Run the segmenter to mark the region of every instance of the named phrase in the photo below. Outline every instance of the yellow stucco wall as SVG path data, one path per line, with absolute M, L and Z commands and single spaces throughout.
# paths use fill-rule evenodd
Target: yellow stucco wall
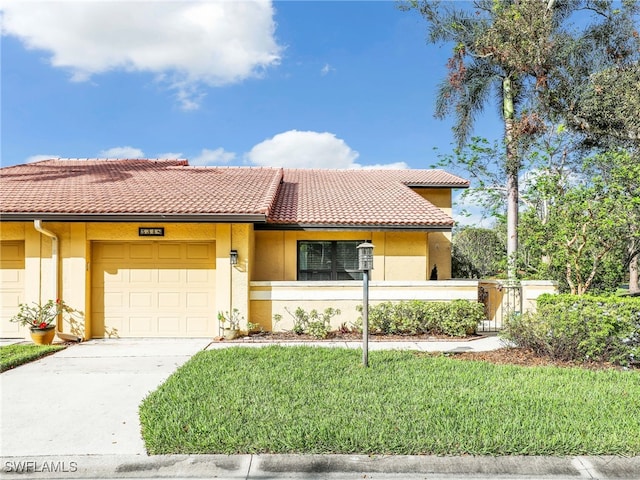
M 445 280 L 451 278 L 451 245 L 452 237 L 450 232 L 434 232 L 429 234 L 429 264 L 428 268 L 430 273 L 434 266 L 437 265 L 438 276 L 438 280 Z M 414 190 L 424 198 L 429 201 L 435 206 L 444 211 L 447 215 L 452 216 L 452 193 L 450 188 L 415 188 Z
M 295 281 L 297 276 L 297 241 L 302 240 L 352 240 L 369 241 L 374 244 L 374 269 L 371 273 L 371 281 L 427 281 L 433 263 L 437 262 L 441 280 L 446 277 L 447 238 L 441 239 L 439 233 L 366 231 L 254 231 L 252 224 L 190 224 L 160 223 L 149 224 L 127 223 L 73 223 L 43 222 L 43 226 L 59 237 L 58 292 L 54 291 L 53 281 L 52 242 L 50 238 L 36 231 L 32 222 L 1 222 L 0 227 L 0 240 L 24 241 L 24 302 L 45 302 L 50 299 L 61 298 L 69 305 L 85 314 L 84 322 L 80 326 L 85 339 L 105 334 L 99 327 L 92 328 L 92 271 L 93 245 L 97 242 L 135 242 L 140 241 L 169 242 L 184 241 L 213 242 L 215 250 L 215 311 L 227 311 L 237 308 L 246 320 L 261 323 L 264 328 L 270 328 L 273 311 L 273 302 L 251 301 L 251 281 Z M 140 237 L 137 230 L 141 226 L 164 227 L 164 237 Z M 439 204 L 446 205 L 447 197 L 440 189 L 427 193 Z M 232 248 L 238 251 L 239 261 L 234 267 L 229 264 L 229 253 Z M 64 332 L 69 332 L 69 325 L 60 325 Z
M 142 238 L 138 234 L 138 227 L 151 225 L 132 223 L 73 223 L 43 222 L 43 227 L 52 232 L 58 237 L 59 248 L 58 289 L 54 291 L 52 255 L 52 239 L 36 231 L 32 222 L 1 222 L 0 227 L 0 240 L 20 240 L 24 242 L 24 302 L 44 303 L 50 299 L 60 298 L 73 308 L 84 312 L 84 325 L 80 325 L 85 339 L 102 333 L 92 331 L 91 314 L 91 277 L 92 241 L 149 241 L 149 237 Z M 164 237 L 150 237 L 155 241 L 208 241 L 215 242 L 217 228 L 229 232 L 231 226 L 223 224 L 170 224 L 154 223 L 153 226 L 164 227 L 165 231 Z M 239 232 L 245 230 L 244 234 L 238 233 L 238 239 L 234 239 L 234 248 L 248 252 L 248 226 L 239 226 Z M 231 302 L 228 289 L 216 287 L 216 300 L 221 302 L 221 309 L 228 309 Z M 217 264 L 227 267 L 225 279 L 222 285 L 229 285 L 229 248 L 216 250 L 222 258 Z M 237 287 L 238 294 L 244 299 L 240 304 L 248 317 L 248 286 L 243 288 Z M 61 324 L 58 329 L 69 333 L 69 324 Z M 246 276 L 238 275 L 236 281 L 247 284 Z M 228 246 L 231 238 L 226 238 Z
M 368 241 L 374 244 L 374 268 L 371 274 L 371 280 L 427 280 L 429 271 L 427 267 L 429 262 L 428 237 L 434 233 L 416 232 L 384 232 L 348 231 L 338 232 L 256 231 L 255 236 L 255 260 L 252 272 L 252 280 L 261 281 L 295 281 L 297 277 L 297 242 L 301 240 L 347 240 Z
M 332 318 L 332 328 L 336 329 L 343 323 L 349 325 L 357 321 L 360 314 L 355 307 L 362 304 L 363 292 L 362 281 L 332 282 L 319 282 L 315 281 L 297 282 L 263 282 L 251 282 L 251 321 L 260 325 L 266 330 L 290 330 L 293 326 L 293 314 L 298 306 L 308 312 L 313 309 L 322 312 L 328 307 L 341 310 L 341 314 Z M 477 300 L 478 280 L 449 280 L 436 282 L 426 281 L 371 281 L 369 285 L 369 300 L 372 305 L 382 302 L 391 301 L 395 302 L 404 300 L 447 301 L 458 299 Z M 276 324 L 273 317 L 278 313 L 283 319 Z

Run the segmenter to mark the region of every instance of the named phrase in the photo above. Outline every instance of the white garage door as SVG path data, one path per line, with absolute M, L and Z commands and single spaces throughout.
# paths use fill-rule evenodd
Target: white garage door
M 93 244 L 92 281 L 92 336 L 147 337 L 209 337 L 218 334 L 218 326 L 215 309 L 215 243 L 123 242 L 97 242 Z
M 0 243 L 0 337 L 9 338 L 24 337 L 26 330 L 15 323 L 10 322 L 9 319 L 17 313 L 19 304 L 24 302 L 24 277 L 25 265 L 24 242 L 18 241 L 4 241 Z

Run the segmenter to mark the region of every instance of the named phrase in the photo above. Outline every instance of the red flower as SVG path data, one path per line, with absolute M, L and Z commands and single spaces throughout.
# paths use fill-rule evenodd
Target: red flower
M 39 328 L 43 329 L 47 327 L 49 325 L 45 322 L 43 322 L 39 324 L 38 328 Z
M 60 299 L 58 299 L 60 298 L 56 299 L 55 303 L 59 304 L 60 303 Z

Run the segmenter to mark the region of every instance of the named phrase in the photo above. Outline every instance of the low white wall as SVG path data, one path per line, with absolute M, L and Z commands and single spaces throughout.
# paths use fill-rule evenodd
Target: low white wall
M 349 324 L 356 321 L 360 315 L 356 308 L 363 303 L 363 281 L 325 282 L 314 281 L 308 282 L 250 282 L 250 299 L 253 310 L 272 317 L 276 314 L 282 315 L 282 321 L 271 327 L 275 330 L 290 330 L 293 326 L 293 319 L 290 314 L 300 307 L 308 311 L 315 309 L 320 312 L 329 307 L 341 310 L 341 314 L 332 319 L 332 328 L 337 328 L 343 323 Z M 444 280 L 442 281 L 369 281 L 369 300 L 372 305 L 388 301 L 418 300 L 429 301 L 449 301 L 461 298 L 477 302 L 478 280 Z M 267 323 L 265 318 L 261 318 L 259 323 L 263 324 Z

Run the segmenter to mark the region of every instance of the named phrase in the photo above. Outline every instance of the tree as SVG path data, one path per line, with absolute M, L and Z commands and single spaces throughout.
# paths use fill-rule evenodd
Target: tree
M 518 246 L 519 185 L 518 178 L 523 163 L 523 152 L 534 137 L 544 129 L 544 117 L 551 112 L 569 111 L 567 97 L 570 92 L 567 70 L 575 79 L 577 72 L 588 72 L 596 57 L 598 66 L 607 65 L 611 50 L 617 55 L 628 55 L 621 45 L 628 42 L 611 29 L 614 13 L 613 2 L 604 0 L 576 0 L 572 1 L 552 0 L 476 0 L 471 8 L 459 8 L 437 2 L 413 0 L 404 8 L 418 10 L 428 23 L 429 39 L 432 43 L 449 42 L 453 44 L 453 52 L 448 64 L 449 73 L 439 88 L 436 104 L 436 117 L 443 118 L 454 110 L 456 117 L 454 135 L 460 148 L 468 141 L 475 117 L 489 101 L 491 92 L 496 90 L 504 127 L 504 153 L 499 162 L 499 168 L 506 173 L 506 190 L 508 278 L 516 278 L 516 257 Z M 605 20 L 589 26 L 582 34 L 572 34 L 561 28 L 572 12 L 584 9 Z M 566 91 L 559 89 L 558 84 L 567 87 Z M 555 94 L 556 90 L 562 92 L 561 97 Z M 636 3 L 625 0 L 625 5 Z M 584 48 L 588 42 L 591 49 Z M 625 10 L 625 16 L 632 10 Z
M 581 93 L 580 102 L 576 104 L 574 114 L 571 118 L 574 127 L 587 135 L 590 140 L 599 139 L 613 139 L 628 145 L 640 145 L 640 67 L 637 62 L 630 65 L 614 67 L 597 72 L 592 75 Z
M 637 150 L 633 153 L 629 150 L 617 149 L 596 156 L 587 162 L 587 168 L 597 173 L 605 184 L 611 187 L 616 186 L 619 195 L 625 203 L 617 208 L 623 212 L 622 220 L 623 236 L 626 243 L 624 251 L 624 266 L 629 270 L 629 289 L 630 293 L 640 292 L 639 266 L 640 260 L 640 157 Z
M 454 50 L 448 64 L 449 75 L 440 85 L 436 105 L 436 117 L 443 118 L 454 108 L 457 119 L 454 134 L 459 146 L 464 145 L 471 132 L 475 115 L 484 108 L 493 89 L 499 92 L 500 109 L 504 124 L 504 161 L 501 167 L 506 174 L 508 278 L 516 278 L 515 259 L 517 250 L 518 194 L 518 176 L 521 165 L 521 156 L 517 153 L 521 136 L 533 133 L 537 129 L 535 116 L 530 116 L 522 104 L 529 77 L 535 78 L 543 71 L 552 47 L 549 36 L 553 28 L 553 2 L 543 8 L 533 2 L 514 3 L 487 0 L 475 2 L 476 10 L 471 11 L 443 6 L 438 2 L 412 2 L 411 7 L 416 8 L 428 22 L 431 43 L 454 42 Z
M 640 193 L 634 175 L 640 175 L 640 167 L 625 151 L 613 151 L 587 159 L 579 175 L 573 172 L 569 175 L 561 171 L 555 173 L 538 175 L 532 182 L 527 195 L 532 198 L 538 198 L 538 205 L 545 205 L 544 209 L 529 208 L 523 212 L 521 227 L 525 265 L 529 271 L 555 276 L 574 294 L 582 294 L 592 289 L 607 290 L 615 289 L 624 271 L 624 253 L 628 245 L 634 245 L 636 255 L 640 237 L 636 227 L 640 219 Z
M 483 228 L 466 227 L 454 233 L 452 243 L 452 273 L 455 278 L 481 278 L 497 274 L 502 267 L 505 256 L 505 246 L 496 231 Z
M 584 136 L 586 145 L 610 148 L 612 143 L 617 146 L 637 148 L 640 144 L 640 97 L 637 92 L 640 87 L 640 35 L 638 28 L 640 17 L 640 3 L 636 0 L 624 0 L 616 2 L 601 0 L 581 0 L 576 2 L 576 11 L 582 10 L 592 12 L 598 21 L 587 24 L 580 36 L 573 41 L 565 41 L 558 44 L 559 56 L 562 60 L 563 68 L 555 70 L 548 89 L 540 97 L 550 112 L 564 119 L 568 127 Z

